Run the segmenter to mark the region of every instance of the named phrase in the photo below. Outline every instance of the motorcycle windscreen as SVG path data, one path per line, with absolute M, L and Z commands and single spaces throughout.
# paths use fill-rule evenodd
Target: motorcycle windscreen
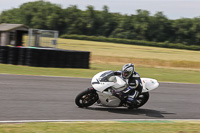
M 102 92 L 109 87 L 113 86 L 115 84 L 114 81 L 110 81 L 109 79 L 111 79 L 109 78 L 113 76 L 113 71 L 109 70 L 110 71 L 104 71 L 97 74 L 93 77 L 91 83 L 95 90 Z

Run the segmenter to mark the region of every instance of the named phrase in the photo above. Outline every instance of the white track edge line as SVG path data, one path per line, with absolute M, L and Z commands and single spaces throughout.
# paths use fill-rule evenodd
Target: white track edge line
M 12 120 L 4 121 L 0 121 L 0 123 L 23 123 L 38 122 L 102 122 L 117 121 L 121 122 L 119 121 L 148 121 L 146 122 L 151 121 L 176 121 L 187 122 L 191 121 L 200 122 L 200 119 L 103 119 L 99 120 L 91 119 L 76 120 L 72 120 L 68 119 L 70 120 Z

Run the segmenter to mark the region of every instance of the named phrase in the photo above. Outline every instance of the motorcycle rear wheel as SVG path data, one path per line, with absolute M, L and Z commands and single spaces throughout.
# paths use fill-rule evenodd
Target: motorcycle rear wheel
M 149 98 L 149 92 L 143 92 L 145 93 L 141 93 L 137 98 L 137 101 L 139 101 L 138 104 L 134 105 L 134 108 L 138 108 L 144 105 L 144 103 L 145 105 Z
M 76 105 L 81 108 L 87 107 L 92 105 L 99 99 L 98 96 L 98 95 L 94 89 L 88 89 L 80 93 L 76 96 L 75 101 Z

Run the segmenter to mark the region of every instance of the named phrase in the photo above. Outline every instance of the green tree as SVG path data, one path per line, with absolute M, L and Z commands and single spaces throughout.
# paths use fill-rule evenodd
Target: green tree
M 101 22 L 100 17 L 97 11 L 95 11 L 93 6 L 87 6 L 86 15 L 85 13 L 86 17 L 85 15 L 87 25 L 86 26 L 87 31 L 86 32 L 87 35 L 98 35 L 98 30 L 100 27 L 102 20 Z
M 117 17 L 116 19 L 115 14 L 109 13 L 109 8 L 107 6 L 103 6 L 103 11 L 99 13 L 99 26 L 100 24 L 98 31 L 97 31 L 98 33 L 97 34 L 102 36 L 109 37 L 114 30 L 117 26 L 118 22 L 117 24 Z
M 172 39 L 174 33 L 171 26 L 172 24 L 162 12 L 157 12 L 154 16 L 150 17 L 150 22 L 149 26 L 148 33 L 147 37 L 149 41 L 153 41 L 160 42 L 169 41 L 169 43 Z
M 73 5 L 75 6 L 71 6 L 64 10 L 65 14 L 64 12 L 65 16 L 65 22 L 66 28 L 65 30 L 67 34 L 85 34 L 86 32 L 86 26 L 87 24 L 85 18 L 85 13 L 79 9 L 78 10 L 77 6 Z
M 149 11 L 139 9 L 138 11 L 137 9 L 137 14 L 133 17 L 132 26 L 133 24 L 134 31 L 136 34 L 136 39 L 141 40 L 148 40 L 147 36 L 149 28 L 150 15 Z
M 9 23 L 18 24 L 23 23 L 20 18 L 20 9 L 16 8 L 8 10 L 2 12 L 0 15 L 0 23 Z
M 130 16 L 126 15 L 120 18 L 122 19 L 120 20 L 118 26 L 112 34 L 112 37 L 117 38 L 133 39 L 137 36 L 136 35 L 134 28 L 132 24 L 133 16 Z
M 175 34 L 174 32 L 174 35 L 175 39 L 173 40 L 177 43 L 182 43 L 189 44 L 194 35 L 194 34 L 191 29 L 191 28 L 193 25 L 192 21 L 190 20 L 192 19 L 185 18 L 181 18 L 183 19 L 178 19 L 174 21 L 172 26 L 173 26 Z
M 64 22 L 62 13 L 62 9 L 59 5 L 51 4 L 50 2 L 46 2 L 42 0 L 40 0 L 38 1 L 26 3 L 20 6 L 21 17 L 22 23 L 31 27 L 41 29 L 47 29 L 56 30 L 54 29 L 60 30 Z

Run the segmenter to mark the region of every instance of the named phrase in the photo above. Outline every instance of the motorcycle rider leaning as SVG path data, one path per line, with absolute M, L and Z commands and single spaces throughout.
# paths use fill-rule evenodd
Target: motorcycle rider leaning
M 113 95 L 118 96 L 120 96 L 122 98 L 126 97 L 127 99 L 127 104 L 131 107 L 135 105 L 133 104 L 137 104 L 136 98 L 137 98 L 142 91 L 143 86 L 142 85 L 141 78 L 140 80 L 140 75 L 135 71 L 134 66 L 132 63 L 128 63 L 130 64 L 126 64 L 123 66 L 121 71 L 115 71 L 114 74 L 115 75 L 121 76 L 126 82 L 128 86 L 128 88 L 120 92 L 114 91 L 113 90 Z

